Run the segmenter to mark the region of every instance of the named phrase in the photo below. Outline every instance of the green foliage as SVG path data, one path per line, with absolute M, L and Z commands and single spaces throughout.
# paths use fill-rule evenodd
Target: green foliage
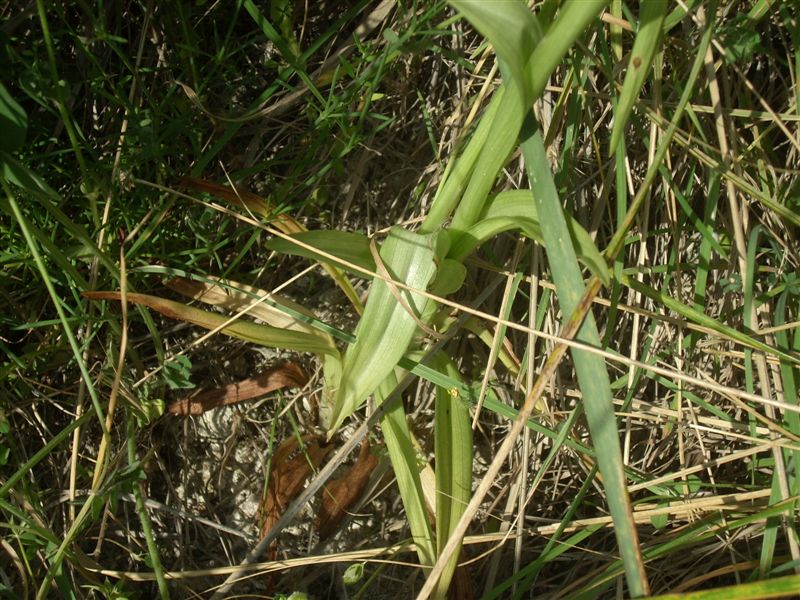
M 179 355 L 164 363 L 163 370 L 163 376 L 170 389 L 190 389 L 196 387 L 191 380 L 191 372 L 192 364 L 190 359 L 184 355 Z
M 27 116 L 24 110 L 14 99 L 10 94 L 4 84 L 0 83 L 0 131 L 4 132 L 0 141 L 0 151 L 5 152 L 13 152 L 19 149 L 23 144 L 25 140 L 28 125 Z
M 793 6 L 760 0 L 739 13 L 724 3 L 588 1 L 420 4 L 357 2 L 346 5 L 239 2 L 94 7 L 80 3 L 14 5 L 3 22 L 0 97 L 0 304 L 0 470 L 0 508 L 6 563 L 2 594 L 75 597 L 87 593 L 117 598 L 195 593 L 198 581 L 169 582 L 163 573 L 234 550 L 223 527 L 207 536 L 195 509 L 227 515 L 229 473 L 245 438 L 260 442 L 265 419 L 272 439 L 301 423 L 339 443 L 361 415 L 383 410 L 373 440 L 385 444 L 394 484 L 375 487 L 386 507 L 403 500 L 381 532 L 410 538 L 426 578 L 420 596 L 446 597 L 462 552 L 495 578 L 485 598 L 564 594 L 579 598 L 647 594 L 647 574 L 659 594 L 690 581 L 718 588 L 736 555 L 741 587 L 689 593 L 697 597 L 763 597 L 788 593 L 796 586 L 796 525 L 800 454 L 797 205 L 799 27 Z M 237 415 L 217 474 L 200 473 L 164 409 L 165 401 L 224 379 L 252 375 L 254 345 L 319 368 L 295 402 L 229 410 Z M 518 565 L 462 544 L 481 518 L 487 532 L 519 526 Z M 341 530 L 335 543 L 367 548 L 376 540 L 362 525 Z M 415 393 L 385 406 L 408 372 L 424 380 Z M 201 187 L 175 187 L 188 174 L 225 188 L 226 196 Z M 137 568 L 143 577 L 106 578 L 83 553 L 92 550 L 105 574 Z M 107 476 L 87 495 L 94 464 L 108 464 Z M 361 582 L 366 564 L 348 567 L 341 584 Z M 371 594 L 385 572 L 381 566 L 358 593 Z M 648 520 L 635 513 L 644 507 L 666 509 Z M 107 462 L 95 456 L 100 441 L 110 444 Z M 184 504 L 176 514 L 161 507 L 177 498 Z M 693 572 L 695 556 L 705 556 L 702 573 Z M 107 419 L 111 396 L 122 406 Z M 297 273 L 311 262 L 324 269 Z

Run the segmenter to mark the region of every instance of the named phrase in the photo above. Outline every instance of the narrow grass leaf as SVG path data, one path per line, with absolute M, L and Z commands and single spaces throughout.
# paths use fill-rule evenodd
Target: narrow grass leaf
M 24 110 L 15 100 L 4 85 L 0 82 L 0 129 L 4 134 L 0 139 L 0 150 L 8 152 L 13 152 L 23 145 L 26 135 L 28 123 L 27 120 L 27 115 Z
M 661 34 L 662 28 L 669 6 L 668 0 L 649 0 L 640 4 L 640 23 L 630 58 L 623 86 L 615 112 L 609 151 L 609 155 L 613 155 L 620 140 L 634 104 L 650 71 Z
M 437 555 L 441 552 L 458 523 L 471 497 L 473 449 L 470 412 L 468 399 L 462 398 L 457 388 L 444 388 L 437 385 L 435 407 L 436 507 L 436 529 Z M 459 550 L 455 550 L 439 581 L 433 597 L 445 597 L 458 563 Z M 453 379 L 460 380 L 460 374 L 450 359 L 443 353 L 439 353 L 434 356 L 431 366 L 439 369 Z
M 420 473 L 420 460 L 414 447 L 402 402 L 394 402 L 392 406 L 381 420 L 381 427 L 387 447 L 409 525 L 421 565 L 430 565 L 434 563 L 436 552 L 433 533 L 430 524 L 430 515 L 426 505 Z M 380 405 L 392 392 L 398 383 L 394 370 L 380 383 L 375 393 L 376 403 Z
M 667 292 L 655 289 L 639 282 L 630 276 L 623 274 L 622 280 L 625 285 L 662 304 L 667 308 L 674 311 L 681 316 L 697 324 L 717 332 L 721 336 L 736 341 L 749 348 L 771 354 L 796 365 L 800 365 L 800 357 L 790 352 L 767 344 L 747 334 L 722 323 L 716 319 L 707 315 L 698 309 L 684 304 L 671 297 Z
M 609 506 L 630 592 L 634 596 L 646 595 L 649 588 L 639 548 L 638 537 L 627 487 L 609 378 L 603 358 L 573 348 L 572 354 L 584 402 L 584 406 Z M 540 133 L 529 115 L 521 144 L 534 199 L 542 219 L 542 231 L 559 302 L 565 315 L 571 315 L 576 310 L 583 295 L 584 285 L 573 248 Z M 601 341 L 591 312 L 589 312 L 575 339 L 598 347 Z

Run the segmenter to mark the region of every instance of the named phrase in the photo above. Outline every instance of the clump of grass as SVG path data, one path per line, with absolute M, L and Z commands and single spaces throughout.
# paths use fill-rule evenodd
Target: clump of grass
M 640 8 L 618 1 L 491 5 L 467 2 L 409 7 L 357 2 L 347 7 L 242 4 L 238 7 L 115 5 L 99 15 L 81 4 L 8 9 L 0 113 L 7 136 L 0 144 L 4 254 L 0 430 L 3 590 L 22 596 L 90 596 L 224 594 L 245 585 L 262 594 L 305 589 L 320 596 L 444 597 L 468 586 L 486 597 L 647 595 L 743 584 L 729 592 L 743 598 L 788 595 L 796 589 L 800 557 L 796 526 L 800 445 L 798 299 L 798 15 L 790 5 L 759 2 L 738 14 L 728 4 L 647 2 Z M 178 423 L 163 413 L 164 403 L 191 388 L 230 382 L 264 366 L 254 343 L 320 368 L 312 389 Z M 261 542 L 248 502 L 260 494 L 277 444 L 322 429 L 337 448 Z M 366 495 L 331 541 L 300 543 L 285 527 L 313 535 L 303 510 L 368 434 L 382 456 Z M 202 309 L 160 285 L 164 277 L 192 278 L 223 298 Z M 215 331 L 197 342 L 196 329 L 161 318 L 159 311 Z M 259 564 L 276 537 L 286 562 Z M 322 562 L 362 564 L 363 569 L 322 569 Z M 243 582 L 253 572 L 283 574 L 262 582 Z M 210 568 L 238 564 L 222 579 Z M 264 454 L 252 463 L 236 447 Z M 260 325 L 247 319 L 256 303 Z

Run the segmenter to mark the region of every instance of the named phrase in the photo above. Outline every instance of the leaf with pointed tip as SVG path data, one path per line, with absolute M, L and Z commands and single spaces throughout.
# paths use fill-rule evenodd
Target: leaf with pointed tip
M 418 325 L 418 320 L 428 302 L 425 297 L 397 287 L 392 288 L 382 279 L 375 277 L 366 306 L 356 331 L 356 342 L 350 346 L 344 356 L 342 376 L 336 398 L 330 435 L 350 416 L 391 372 L 406 352 Z M 399 227 L 393 227 L 379 253 L 384 267 L 393 280 L 403 283 L 413 289 L 426 290 L 436 272 L 435 253 L 437 234 L 423 235 L 407 231 Z M 396 295 L 404 301 L 401 305 Z
M 354 270 L 349 265 L 336 261 L 331 256 L 353 264 L 367 271 L 374 272 L 376 268 L 375 262 L 370 251 L 370 242 L 368 237 L 362 234 L 350 232 L 330 230 L 315 230 L 292 234 L 290 237 L 303 245 L 296 244 L 289 240 L 282 238 L 273 238 L 264 245 L 268 249 L 285 254 L 299 256 L 322 262 L 334 262 L 337 266 L 350 271 Z M 328 256 L 324 256 L 315 250 L 324 251 Z M 362 272 L 354 271 L 357 275 L 364 276 Z
M 279 307 L 284 307 L 313 319 L 317 317 L 303 306 L 279 295 L 267 293 L 263 290 L 244 284 L 229 280 L 224 280 L 211 276 L 206 276 L 212 283 L 176 277 L 165 282 L 166 286 L 179 293 L 210 305 L 219 306 L 233 312 L 238 312 L 248 307 L 247 314 L 262 321 L 272 327 L 304 332 L 324 338 L 333 346 L 334 342 L 330 335 L 295 317 Z
M 183 177 L 180 181 L 181 185 L 187 188 L 215 195 L 236 206 L 243 208 L 249 212 L 270 219 L 272 225 L 285 234 L 293 234 L 307 231 L 305 226 L 288 214 L 278 213 L 270 203 L 262 197 L 240 188 L 231 188 L 201 179 L 193 177 Z M 328 272 L 359 313 L 363 312 L 363 307 L 351 283 L 337 267 L 325 261 L 320 261 L 321 266 Z

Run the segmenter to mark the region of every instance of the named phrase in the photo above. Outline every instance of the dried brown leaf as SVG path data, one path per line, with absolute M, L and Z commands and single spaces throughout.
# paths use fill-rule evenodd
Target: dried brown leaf
M 322 505 L 317 520 L 317 527 L 322 540 L 332 534 L 348 510 L 361 496 L 378 461 L 377 457 L 372 454 L 367 439 L 364 439 L 356 463 L 340 478 L 332 481 L 324 488 Z
M 170 404 L 167 410 L 177 416 L 198 415 L 214 408 L 255 398 L 286 387 L 302 387 L 307 383 L 308 379 L 302 368 L 294 362 L 287 362 L 271 368 L 255 377 L 214 389 L 206 390 L 178 400 Z
M 274 209 L 264 198 L 240 188 L 232 188 L 214 183 L 203 179 L 192 177 L 182 177 L 179 183 L 182 187 L 211 194 L 223 199 L 230 203 L 272 220 L 272 224 L 285 233 L 295 233 L 306 230 L 304 226 L 287 214 L 275 214 Z
M 298 439 L 294 437 L 283 442 L 275 453 L 271 461 L 267 490 L 262 507 L 263 520 L 261 530 L 262 538 L 266 535 L 278 520 L 288 504 L 293 500 L 302 489 L 308 476 L 318 467 L 334 446 L 326 444 L 321 436 L 306 435 L 302 437 L 304 447 L 300 448 Z M 270 560 L 274 560 L 277 554 L 277 544 L 272 544 L 268 553 Z

